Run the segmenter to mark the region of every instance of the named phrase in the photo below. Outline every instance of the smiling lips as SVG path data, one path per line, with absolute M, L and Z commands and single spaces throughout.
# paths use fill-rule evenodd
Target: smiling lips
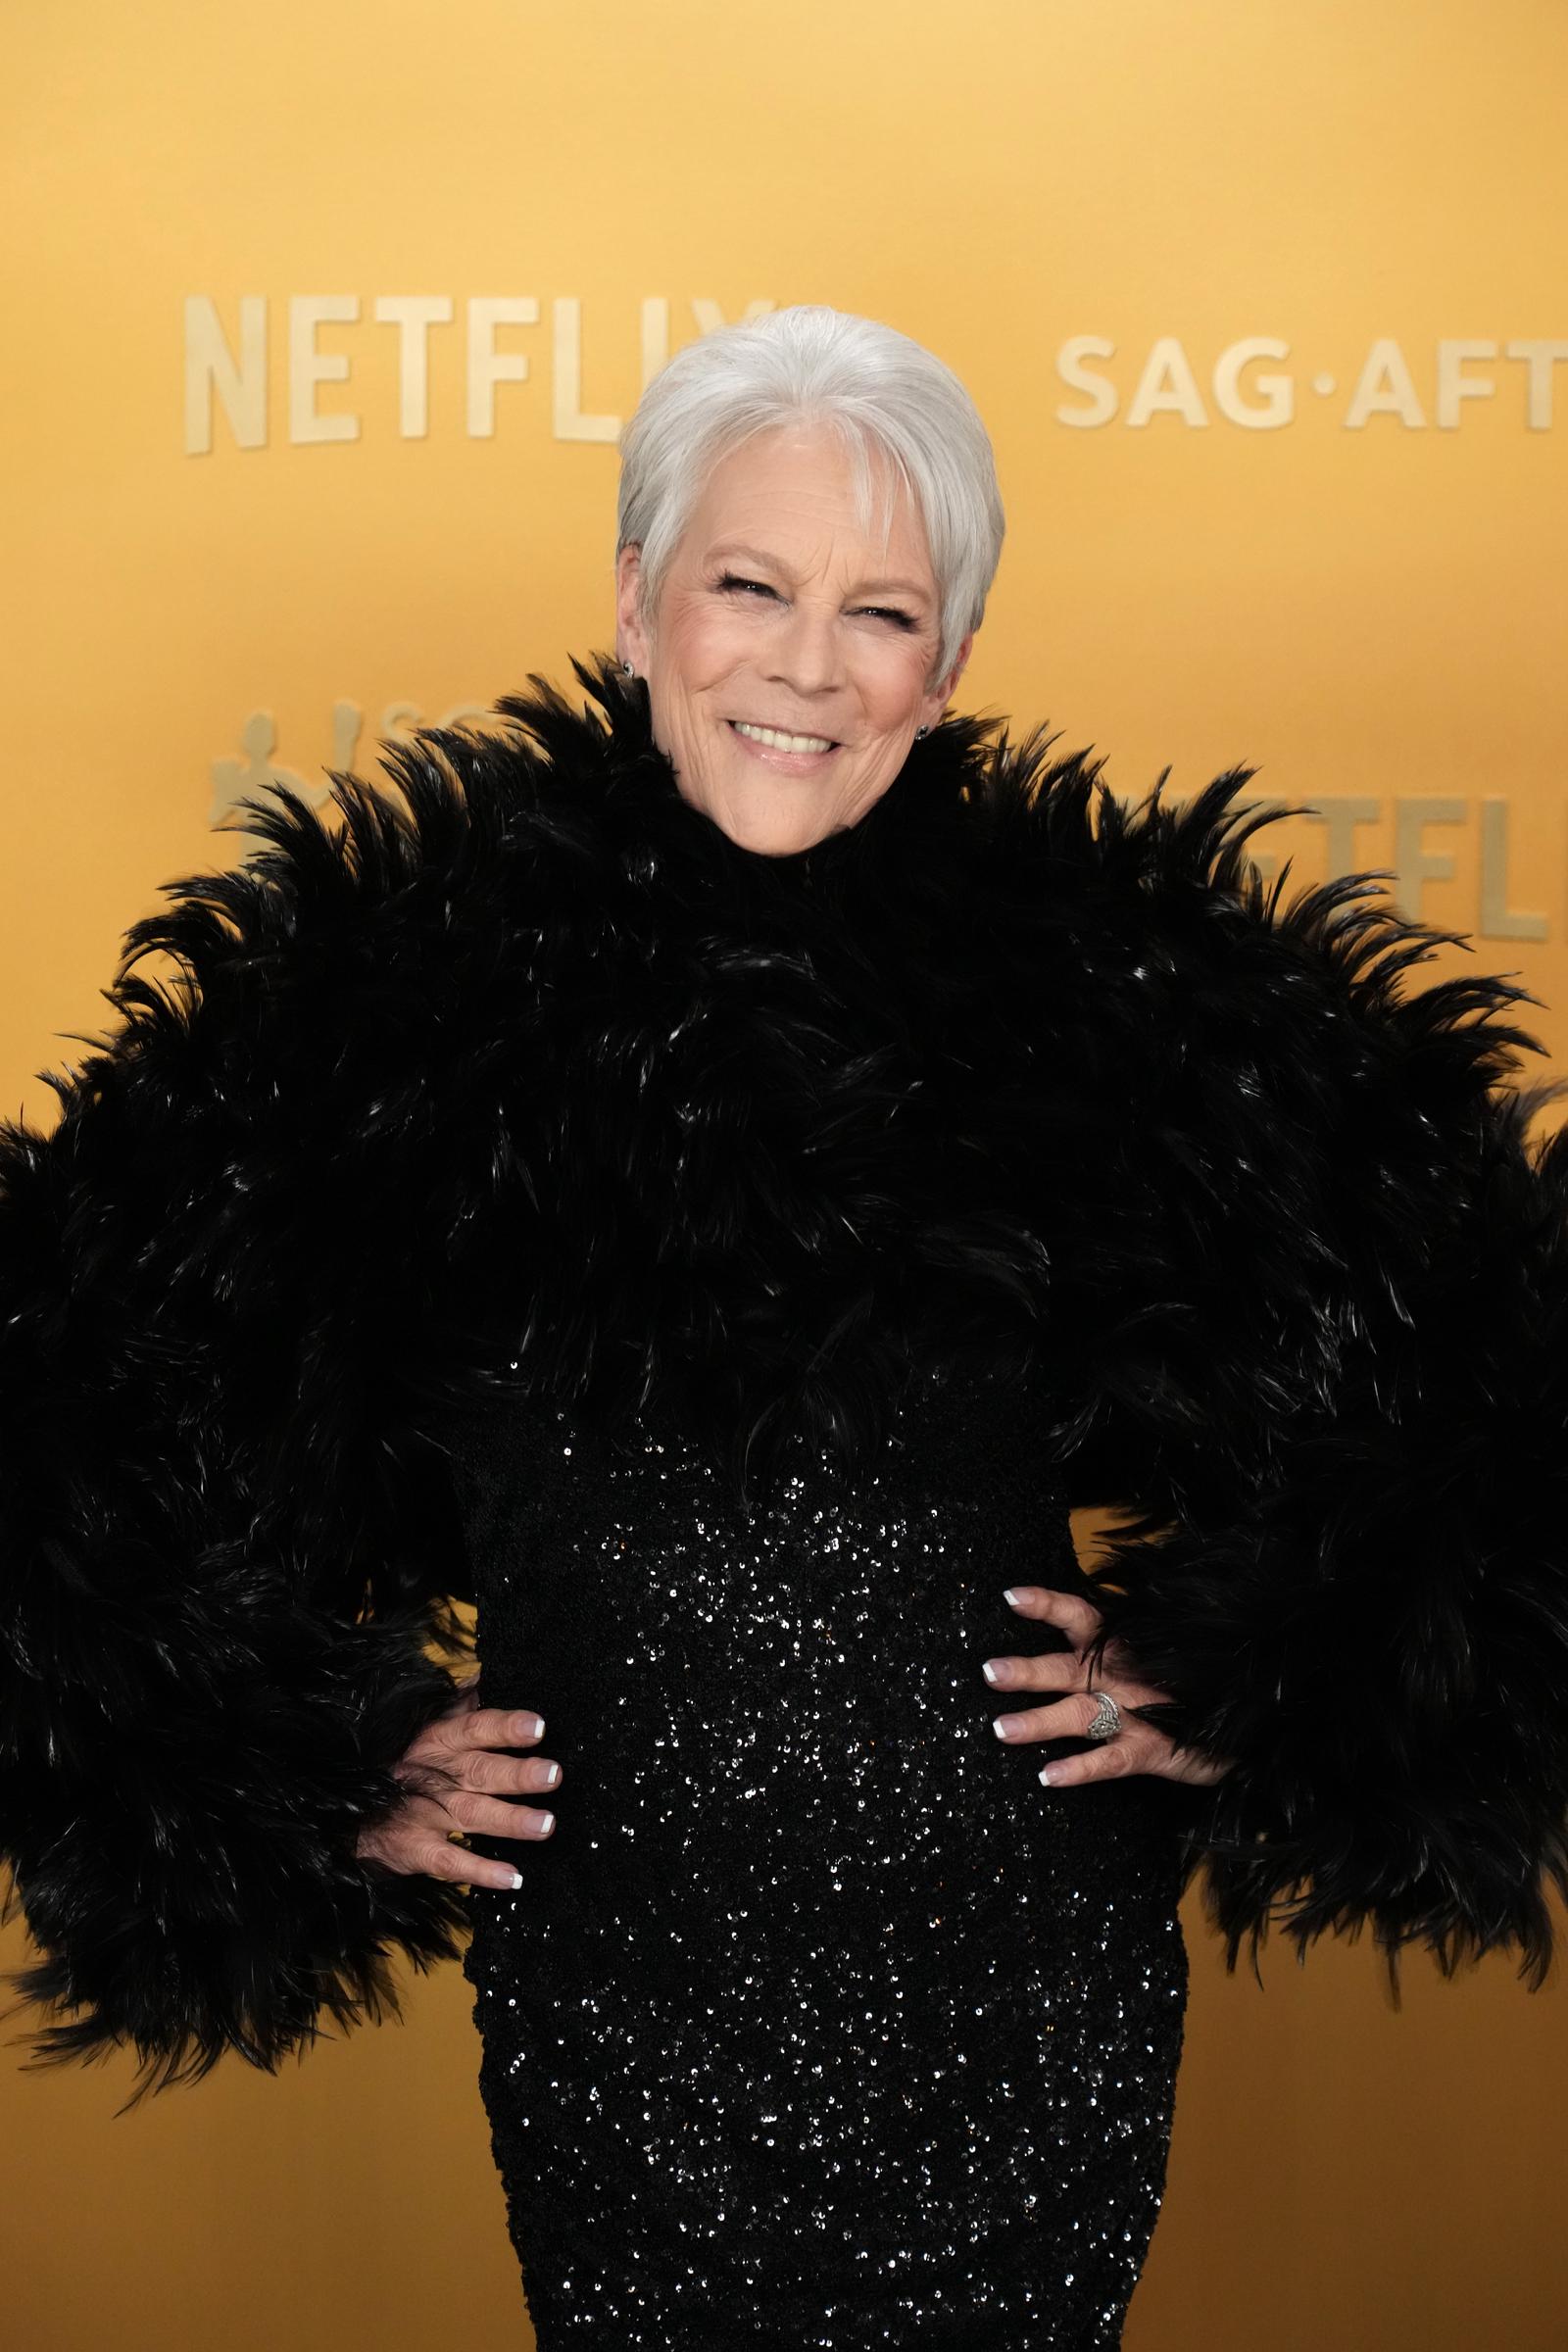
M 788 753 L 807 755 L 827 752 L 837 747 L 833 740 L 813 735 L 798 734 L 738 720 L 730 720 L 731 726 L 749 740 Z

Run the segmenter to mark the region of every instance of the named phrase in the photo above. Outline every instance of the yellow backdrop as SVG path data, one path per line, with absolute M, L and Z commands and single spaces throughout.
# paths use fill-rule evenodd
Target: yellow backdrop
M 378 734 L 476 705 L 611 639 L 615 432 L 659 358 L 715 321 L 805 299 L 886 318 L 954 363 L 991 424 L 1011 523 L 1000 580 L 960 699 L 1097 747 L 1123 796 L 1255 762 L 1257 796 L 1319 807 L 1257 845 L 1306 881 L 1351 864 L 1394 868 L 1402 902 L 1544 998 L 1544 1072 L 1568 1067 L 1564 461 L 1568 440 L 1568 11 L 1552 0 L 795 0 L 788 12 L 743 0 L 57 0 L 5 14 L 5 693 L 0 776 L 0 1040 L 6 1111 L 53 1116 L 37 1073 L 98 1025 L 120 936 L 168 877 L 243 854 L 222 814 L 271 767 L 318 787 L 325 763 L 370 766 Z M 1226 1976 L 1194 1909 L 1195 1986 L 1168 2200 L 1128 2337 L 1134 2352 L 1342 2352 L 1568 2343 L 1562 2144 L 1568 2031 L 1560 1986 L 1530 1997 L 1501 1963 L 1448 1984 L 1416 1963 L 1398 2013 L 1364 1946 L 1266 1954 L 1262 1984 Z M 302 2352 L 528 2344 L 483 2129 L 466 1989 L 456 1969 L 412 1986 L 405 2025 L 327 2046 L 276 2082 L 239 2068 L 116 2121 L 130 2074 L 0 2075 L 0 2334 L 25 2352 Z

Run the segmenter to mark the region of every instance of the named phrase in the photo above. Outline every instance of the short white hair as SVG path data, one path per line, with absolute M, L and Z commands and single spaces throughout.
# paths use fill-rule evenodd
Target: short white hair
M 872 528 L 871 450 L 887 463 L 890 491 L 903 484 L 922 521 L 940 600 L 940 644 L 932 683 L 947 673 L 966 633 L 979 626 L 1000 559 L 1005 525 L 990 437 L 968 392 L 953 369 L 919 342 L 884 323 L 824 306 L 802 305 L 713 330 L 682 349 L 652 378 L 619 437 L 616 555 L 632 542 L 641 547 L 638 612 L 651 629 L 667 568 L 712 467 L 753 435 L 785 426 L 824 422 L 838 431 L 851 460 L 859 526 Z M 881 524 L 884 547 L 891 525 L 893 497 L 888 496 Z

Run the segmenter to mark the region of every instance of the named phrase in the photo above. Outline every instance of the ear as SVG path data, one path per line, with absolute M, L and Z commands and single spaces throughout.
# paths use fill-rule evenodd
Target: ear
M 920 720 L 928 726 L 934 725 L 950 700 L 966 665 L 976 633 L 971 629 L 962 639 L 948 672 L 922 700 Z
M 616 559 L 616 656 L 622 661 L 630 660 L 637 672 L 645 678 L 648 674 L 650 651 L 647 634 L 638 612 L 638 596 L 641 580 L 641 549 L 639 543 L 628 543 L 619 550 Z

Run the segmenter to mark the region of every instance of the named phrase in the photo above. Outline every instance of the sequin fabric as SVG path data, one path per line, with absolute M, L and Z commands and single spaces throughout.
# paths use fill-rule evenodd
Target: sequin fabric
M 578 2347 L 958 2348 L 980 2352 L 1115 2346 L 1161 2198 L 1187 1984 L 1169 1786 L 1146 1778 L 1053 1794 L 1036 1780 L 1047 1747 L 999 1741 L 991 1718 L 1005 1705 L 979 1673 L 986 1655 L 1055 1645 L 1004 1602 L 1008 1584 L 1082 1585 L 1066 1513 L 1026 1429 L 1027 1398 L 977 1379 L 920 1378 L 890 1412 L 884 1446 L 852 1477 L 804 1442 L 786 1445 L 771 1491 L 743 1510 L 675 1422 L 649 1412 L 612 1432 L 543 1399 L 514 1401 L 468 1434 L 459 1471 L 475 1582 L 484 1703 L 537 1708 L 564 1770 L 550 1840 L 475 1843 L 518 1865 L 520 1892 L 475 1891 L 467 1968 L 482 2043 L 481 2084 L 539 2352 Z

